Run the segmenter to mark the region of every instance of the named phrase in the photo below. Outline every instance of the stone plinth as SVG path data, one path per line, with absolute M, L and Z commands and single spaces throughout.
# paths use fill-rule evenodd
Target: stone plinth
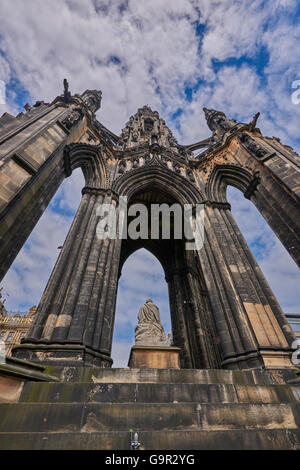
M 146 368 L 169 369 L 179 369 L 180 365 L 179 358 L 180 348 L 175 347 L 161 346 L 140 346 L 134 345 L 131 349 L 128 365 L 128 367 L 133 368 Z

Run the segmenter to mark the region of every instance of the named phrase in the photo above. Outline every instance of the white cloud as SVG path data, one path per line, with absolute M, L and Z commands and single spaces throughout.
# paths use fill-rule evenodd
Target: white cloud
M 108 3 L 106 9 L 96 10 L 100 3 L 89 0 L 85 2 L 53 0 L 49 2 L 32 1 L 29 5 L 21 0 L 17 0 L 13 7 L 10 1 L 5 0 L 1 3 L 2 17 L 7 18 L 1 33 L 1 46 L 9 60 L 10 64 L 22 83 L 35 99 L 51 100 L 62 91 L 62 80 L 65 76 L 69 79 L 71 91 L 79 93 L 88 88 L 101 88 L 105 97 L 101 114 L 113 131 L 119 132 L 131 113 L 146 103 L 161 108 L 162 102 L 155 90 L 159 85 L 165 106 L 174 108 L 178 99 L 178 89 L 197 71 L 197 43 L 193 26 L 191 22 L 197 19 L 197 12 L 190 2 L 178 1 L 171 4 L 162 1 L 142 2 L 130 1 L 124 11 L 120 13 L 120 3 Z
M 210 133 L 207 126 L 202 108 L 206 107 L 225 111 L 228 117 L 238 119 L 244 122 L 249 122 L 255 113 L 266 109 L 268 105 L 268 100 L 265 92 L 260 84 L 261 80 L 253 67 L 243 65 L 239 68 L 236 66 L 226 66 L 219 70 L 216 74 L 214 82 L 200 87 L 197 92 L 193 94 L 193 100 L 189 107 L 186 108 L 179 119 L 181 130 L 182 139 L 186 144 L 195 141 L 208 137 Z M 198 125 L 194 125 L 198 122 Z
M 250 2 L 236 2 L 232 0 L 227 0 L 218 2 L 206 2 L 206 5 L 202 4 L 203 20 L 207 23 L 208 31 L 203 40 L 203 44 L 202 51 L 204 58 L 213 59 L 223 61 L 230 57 L 238 58 L 244 55 L 252 56 L 256 51 L 257 44 L 262 32 L 264 22 L 269 11 L 269 8 L 263 6 L 264 2 L 261 0 L 257 0 Z
M 299 30 L 287 21 L 287 12 L 292 16 L 296 1 L 276 1 L 267 3 L 261 0 L 250 2 L 237 2 L 230 0 L 208 2 L 204 1 L 183 1 L 169 2 L 162 0 L 143 2 L 136 0 L 107 2 L 99 1 L 56 0 L 48 1 L 33 0 L 29 3 L 22 0 L 2 0 L 0 8 L 3 21 L 0 44 L 4 54 L 0 67 L 6 81 L 12 75 L 16 75 L 21 84 L 30 92 L 33 98 L 49 101 L 62 92 L 62 79 L 67 76 L 72 93 L 80 93 L 87 88 L 101 88 L 103 92 L 102 108 L 98 113 L 98 118 L 114 132 L 119 133 L 131 114 L 135 113 L 138 107 L 148 104 L 163 114 L 166 119 L 179 108 L 185 110 L 180 122 L 182 126 L 180 137 L 185 143 L 207 137 L 209 133 L 199 107 L 204 104 L 217 107 L 232 115 L 238 115 L 241 119 L 258 110 L 263 113 L 259 124 L 270 133 L 277 134 L 292 142 L 295 135 L 300 109 L 292 108 L 283 78 L 291 67 L 296 72 L 299 61 Z M 256 56 L 264 46 L 270 58 L 269 64 L 265 64 L 266 82 L 261 83 L 260 76 L 255 72 Z M 246 65 L 240 70 L 234 66 L 223 65 L 216 73 L 213 69 L 213 62 L 241 57 L 251 59 L 253 65 Z M 186 101 L 184 91 L 186 84 L 193 85 L 200 79 L 208 79 L 207 83 L 194 95 L 192 104 Z M 203 37 L 196 34 L 196 22 L 206 28 Z

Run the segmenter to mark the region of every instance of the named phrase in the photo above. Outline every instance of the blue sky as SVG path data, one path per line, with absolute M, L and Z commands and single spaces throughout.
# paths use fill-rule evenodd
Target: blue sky
M 67 77 L 72 93 L 81 93 L 86 89 L 101 89 L 103 93 L 102 106 L 97 113 L 97 119 L 118 135 L 128 119 L 140 107 L 147 104 L 160 113 L 181 144 L 189 144 L 210 136 L 202 110 L 203 106 L 215 108 L 242 122 L 248 122 L 256 112 L 261 111 L 258 125 L 264 135 L 281 137 L 282 141 L 300 151 L 299 125 L 300 105 L 292 104 L 292 82 L 300 79 L 300 4 L 295 0 L 246 1 L 162 0 L 143 1 L 75 0 L 1 0 L 0 13 L 2 20 L 0 39 L 0 79 L 6 83 L 7 103 L 0 106 L 0 112 L 19 113 L 26 102 L 33 103 L 37 100 L 51 101 L 62 92 L 62 80 Z M 23 310 L 38 302 L 65 236 L 79 202 L 83 178 L 78 169 L 61 187 L 3 281 L 4 290 L 7 294 L 7 308 Z M 270 284 L 285 311 L 300 311 L 299 274 L 295 264 L 254 207 L 235 188 L 229 188 L 228 195 L 234 215 Z M 120 358 L 128 356 L 139 305 L 151 294 L 160 307 L 167 332 L 170 328 L 167 291 L 161 266 L 151 255 L 141 251 L 130 257 L 124 267 L 118 296 L 114 348 L 115 363 L 120 365 Z M 144 288 L 136 292 L 136 279 Z

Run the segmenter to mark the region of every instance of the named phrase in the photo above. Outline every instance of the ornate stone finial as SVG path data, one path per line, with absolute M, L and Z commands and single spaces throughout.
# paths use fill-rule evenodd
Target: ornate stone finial
M 168 345 L 165 334 L 164 329 L 161 323 L 160 316 L 159 308 L 152 302 L 152 299 L 148 298 L 145 303 L 140 309 L 138 313 L 138 324 L 135 329 L 135 344 L 142 346 L 164 346 Z
M 4 304 L 6 300 L 4 298 L 3 302 L 1 299 L 3 298 L 2 292 L 3 290 L 3 286 L 1 289 L 0 287 L 0 318 L 1 318 L 7 315 L 7 312 L 4 306 Z
M 220 135 L 227 131 L 235 125 L 236 121 L 234 120 L 229 120 L 223 112 L 212 109 L 209 109 L 204 107 L 203 109 L 208 126 L 216 135 Z
M 28 104 L 30 103 L 27 103 L 23 106 L 26 111 L 27 112 L 28 112 L 33 108 Z
M 86 90 L 81 96 L 81 98 L 88 109 L 94 113 L 101 107 L 102 95 L 102 91 L 100 90 Z
M 249 129 L 250 131 L 254 130 L 254 129 L 256 126 L 257 121 L 260 115 L 260 112 L 259 112 L 255 114 L 253 118 L 249 124 Z
M 161 147 L 171 149 L 177 153 L 179 153 L 179 146 L 170 129 L 166 125 L 164 120 L 159 117 L 159 113 L 157 111 L 153 111 L 147 104 L 141 108 L 139 108 L 136 114 L 130 118 L 122 132 L 119 143 L 119 147 L 123 149 L 137 147 L 141 145 L 148 145 L 153 153 L 158 152 Z
M 66 78 L 63 80 L 64 92 L 64 99 L 65 103 L 69 103 L 70 102 L 71 94 L 69 91 L 69 84 Z

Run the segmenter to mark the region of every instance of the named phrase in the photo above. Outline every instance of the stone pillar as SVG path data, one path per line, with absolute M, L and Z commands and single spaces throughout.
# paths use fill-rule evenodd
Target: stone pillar
M 182 277 L 179 270 L 175 270 L 170 274 L 168 280 L 167 278 L 169 293 L 173 340 L 174 346 L 180 348 L 180 356 L 181 368 L 195 368 L 192 354 L 191 345 L 186 319 L 190 305 L 186 303 L 182 281 Z
M 299 196 L 287 190 L 284 186 L 282 188 L 280 181 L 276 178 L 268 176 L 262 184 L 261 183 L 250 199 L 265 219 L 288 252 L 292 257 L 298 266 L 300 266 L 300 228 L 299 205 Z M 292 176 L 296 178 L 297 174 Z
M 219 348 L 218 339 L 208 303 L 207 292 L 202 283 L 198 272 L 195 269 L 187 271 L 186 276 L 190 293 L 190 302 L 192 314 L 193 325 L 193 329 L 195 333 L 197 357 L 194 359 L 198 368 L 220 368 L 220 358 L 218 348 Z
M 217 331 L 219 336 L 222 355 L 222 367 L 235 369 L 240 368 L 267 367 L 276 368 L 292 367 L 289 357 L 291 351 L 290 346 L 294 336 L 274 296 L 232 216 L 228 204 L 207 204 L 206 209 L 204 246 L 199 251 L 199 257 L 203 270 Z
M 94 116 L 95 111 L 101 106 L 101 91 L 87 90 L 81 95 L 72 96 L 68 90 L 68 83 L 64 79 L 64 94 L 59 96 L 50 104 L 39 101 L 32 107 L 26 105 L 26 113 L 20 113 L 16 118 L 6 113 L 0 118 L 0 267 L 0 281 L 4 276 L 62 182 L 68 174 L 64 165 L 64 151 L 67 145 L 77 142 L 83 137 Z
M 97 206 L 103 203 L 109 204 L 118 197 L 109 190 L 91 188 L 85 187 L 80 205 L 38 307 L 36 320 L 26 339 L 26 343 L 14 350 L 14 356 L 58 364 L 91 365 L 110 366 L 112 362 L 110 357 L 112 338 L 120 249 L 120 239 L 98 239 L 96 229 L 99 218 L 96 212 Z
M 258 173 L 259 177 L 260 183 L 251 190 L 251 185 L 244 194 L 248 198 L 252 201 L 285 247 L 296 263 L 300 266 L 300 228 L 299 205 L 300 194 L 299 181 L 300 166 L 299 161 L 299 156 L 289 147 L 283 145 L 280 140 L 274 137 L 270 138 L 262 136 L 258 130 L 254 132 L 240 135 L 241 151 L 238 152 L 240 163 L 243 167 L 250 167 Z

